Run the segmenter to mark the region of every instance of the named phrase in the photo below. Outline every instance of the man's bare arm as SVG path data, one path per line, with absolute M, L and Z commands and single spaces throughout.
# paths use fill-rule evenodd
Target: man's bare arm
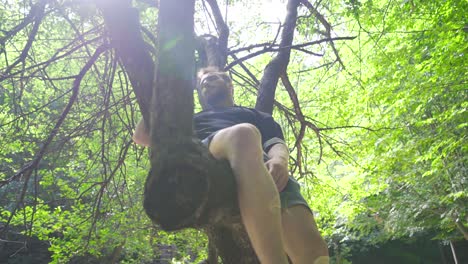
M 286 186 L 289 179 L 288 163 L 289 157 L 289 151 L 286 145 L 282 143 L 278 143 L 273 145 L 267 153 L 270 159 L 265 163 L 266 166 L 276 184 L 278 191 L 282 191 Z
M 143 119 L 141 119 L 138 123 L 135 129 L 135 131 L 132 137 L 133 141 L 137 144 L 142 146 L 149 147 L 151 142 L 148 129 L 146 127 Z
M 283 163 L 287 166 L 289 158 L 289 151 L 286 145 L 282 143 L 278 143 L 274 145 L 273 145 L 267 153 L 270 159 L 279 159 L 285 162 Z

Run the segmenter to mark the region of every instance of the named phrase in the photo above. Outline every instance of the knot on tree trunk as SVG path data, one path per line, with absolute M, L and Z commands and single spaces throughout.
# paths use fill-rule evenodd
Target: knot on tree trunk
M 188 227 L 201 227 L 221 221 L 226 216 L 238 214 L 236 194 L 233 187 L 235 184 L 233 176 L 227 173 L 229 166 L 226 161 L 218 161 L 213 158 L 206 147 L 199 140 L 193 139 L 180 140 L 169 143 L 152 153 L 152 167 L 146 180 L 144 198 L 144 209 L 153 222 L 160 225 L 166 231 L 176 230 Z M 226 210 L 226 201 L 230 201 Z

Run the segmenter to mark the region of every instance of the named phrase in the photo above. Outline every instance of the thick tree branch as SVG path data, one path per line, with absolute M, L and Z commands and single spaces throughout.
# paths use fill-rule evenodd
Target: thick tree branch
M 259 92 L 255 108 L 258 110 L 272 114 L 274 99 L 276 88 L 280 74 L 284 73 L 289 63 L 290 55 L 290 47 L 285 49 L 281 49 L 278 53 L 266 67 L 262 78 L 260 84 Z M 287 6 L 287 13 L 281 37 L 280 48 L 284 47 L 291 46 L 293 41 L 297 18 L 297 9 L 300 3 L 300 0 L 289 0 Z
M 200 65 L 198 65 L 199 69 L 201 67 L 213 66 L 218 68 L 223 69 L 226 64 L 227 60 L 228 42 L 229 33 L 229 29 L 224 20 L 216 0 L 205 0 L 210 6 L 215 21 L 214 22 L 218 33 L 218 37 L 213 36 L 208 34 L 203 35 L 197 38 L 198 43 L 197 51 L 198 49 L 199 59 Z M 197 90 L 199 97 L 200 103 L 204 109 L 207 105 L 203 98 L 200 95 L 201 91 L 198 89 L 201 88 L 197 86 Z
M 217 32 L 218 32 L 218 39 L 217 43 L 219 55 L 218 61 L 216 65 L 208 65 L 211 66 L 217 66 L 221 68 L 226 65 L 227 59 L 228 43 L 229 33 L 229 28 L 226 24 L 223 18 L 217 2 L 217 0 L 206 0 L 210 6 L 213 15 L 215 19 Z
M 103 15 L 107 28 L 108 28 L 112 46 L 115 50 L 117 55 L 122 62 L 128 75 L 145 121 L 148 125 L 154 75 L 154 63 L 150 53 L 148 51 L 148 46 L 143 39 L 141 32 L 141 28 L 138 13 L 138 11 L 131 6 L 131 1 L 123 0 L 99 0 L 95 2 Z
M 160 1 L 160 9 L 158 27 L 158 55 L 156 68 L 157 72 L 155 81 L 153 85 L 155 92 L 151 109 L 151 118 L 155 123 L 150 126 L 156 129 L 152 131 L 152 139 L 156 146 L 167 145 L 164 141 L 168 138 L 172 138 L 177 141 L 179 137 L 191 138 L 193 134 L 192 130 L 193 108 L 193 91 L 194 65 L 195 59 L 194 55 L 195 45 L 195 41 L 193 32 L 194 0 L 184 0 L 177 4 L 164 1 Z
M 222 53 L 218 43 L 218 39 L 217 37 L 208 34 L 197 37 L 199 43 L 198 47 L 198 51 L 200 56 L 200 67 L 213 66 L 222 69 L 226 63 L 226 56 Z

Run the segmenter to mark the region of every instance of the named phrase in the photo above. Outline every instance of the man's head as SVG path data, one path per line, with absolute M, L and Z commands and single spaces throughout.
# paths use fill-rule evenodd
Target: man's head
M 233 98 L 233 88 L 232 81 L 228 74 L 214 67 L 202 68 L 198 73 L 198 79 L 199 83 L 200 95 L 209 108 L 216 108 L 232 106 L 234 105 Z

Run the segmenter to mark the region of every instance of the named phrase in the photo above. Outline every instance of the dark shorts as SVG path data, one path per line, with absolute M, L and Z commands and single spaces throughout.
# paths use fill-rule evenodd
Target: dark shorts
M 281 208 L 284 209 L 292 207 L 296 205 L 303 205 L 312 212 L 306 201 L 303 197 L 300 192 L 300 186 L 298 182 L 294 178 L 290 176 L 287 184 L 285 188 L 280 192 Z M 202 143 L 208 147 L 211 141 L 215 134 L 214 132 L 213 134 L 203 140 L 202 139 Z M 268 161 L 268 157 L 266 153 L 264 153 L 264 161 Z

